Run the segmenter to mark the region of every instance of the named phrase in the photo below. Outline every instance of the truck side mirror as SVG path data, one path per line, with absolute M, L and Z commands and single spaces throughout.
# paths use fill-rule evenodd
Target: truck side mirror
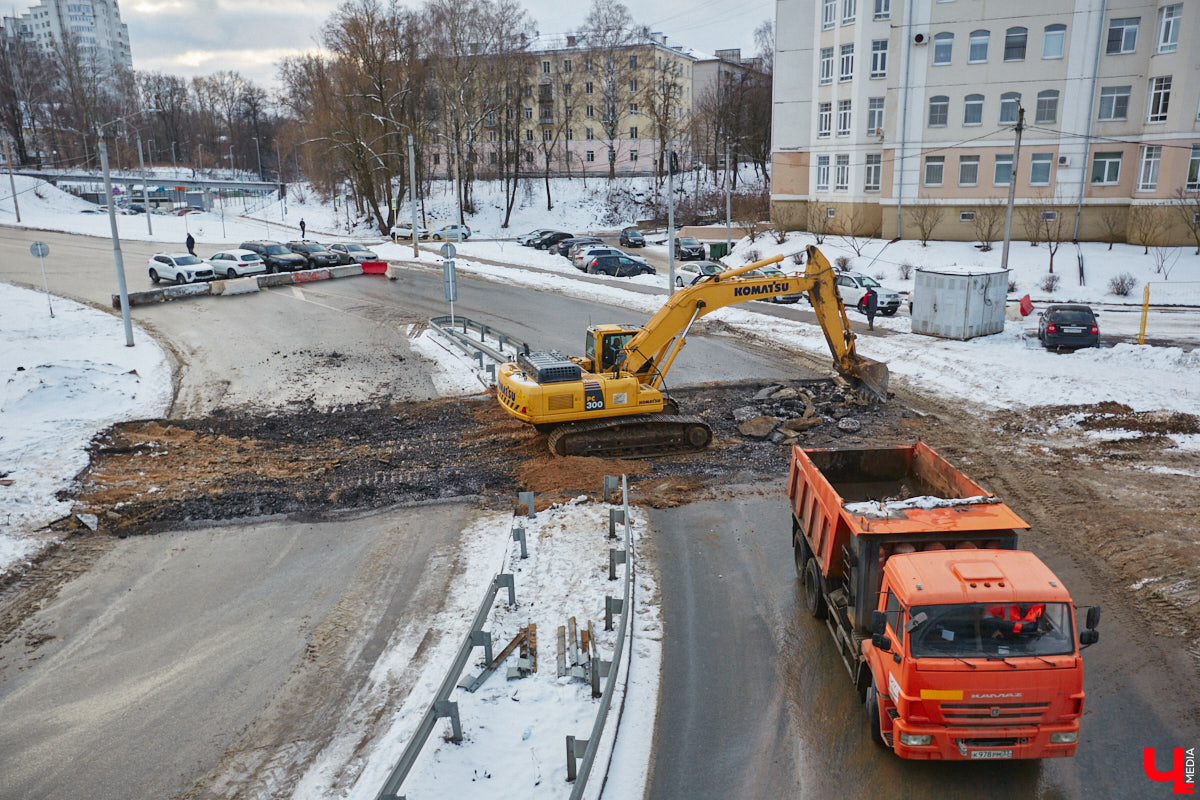
M 887 619 L 886 612 L 881 610 L 873 610 L 871 618 L 871 632 L 876 635 L 882 635 L 885 631 Z
M 1081 647 L 1086 647 L 1098 642 L 1099 638 L 1099 632 L 1093 628 L 1089 628 L 1080 632 L 1079 636 L 1079 640 Z
M 891 641 L 884 633 L 875 633 L 872 637 L 872 643 L 874 647 L 884 652 L 891 652 Z
M 1100 606 L 1091 606 L 1088 611 L 1086 617 L 1086 628 L 1091 629 L 1097 628 L 1100 620 L 1101 612 Z

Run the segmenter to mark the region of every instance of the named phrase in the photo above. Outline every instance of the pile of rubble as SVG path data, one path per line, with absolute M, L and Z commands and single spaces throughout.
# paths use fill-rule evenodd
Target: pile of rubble
M 735 408 L 732 412 L 738 431 L 744 436 L 777 444 L 792 444 L 805 432 L 821 426 L 827 426 L 827 430 L 853 434 L 861 431 L 862 425 L 854 413 L 872 404 L 842 380 L 814 382 L 801 386 L 778 384 L 765 387 L 756 393 L 748 404 Z

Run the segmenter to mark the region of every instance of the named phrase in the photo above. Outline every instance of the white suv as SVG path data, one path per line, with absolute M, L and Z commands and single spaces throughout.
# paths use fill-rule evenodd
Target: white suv
M 867 287 L 874 288 L 877 296 L 877 310 L 885 316 L 895 315 L 899 309 L 901 300 L 898 292 L 885 288 L 874 279 L 868 276 L 852 272 L 838 272 L 835 278 L 837 289 L 844 305 L 855 308 L 865 314 L 865 298 Z
M 193 255 L 186 253 L 177 253 L 165 254 L 161 253 L 153 256 L 149 261 L 149 276 L 152 282 L 156 284 L 165 279 L 171 280 L 177 283 L 190 283 L 214 279 L 214 272 L 210 265 Z

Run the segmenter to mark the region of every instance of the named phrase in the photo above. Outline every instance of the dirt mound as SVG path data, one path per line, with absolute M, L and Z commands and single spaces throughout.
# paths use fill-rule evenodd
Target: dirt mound
M 1122 411 L 1100 412 L 1092 413 L 1080 420 L 1078 426 L 1086 430 L 1121 430 L 1154 435 L 1185 434 L 1200 434 L 1200 418 L 1194 415 L 1178 412 L 1161 410 L 1136 412 L 1124 407 Z

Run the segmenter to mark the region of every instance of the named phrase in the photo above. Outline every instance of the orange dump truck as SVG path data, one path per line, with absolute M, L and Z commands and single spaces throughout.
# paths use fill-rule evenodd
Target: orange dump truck
M 903 758 L 961 760 L 1064 757 L 1075 754 L 1084 695 L 1081 648 L 1098 641 L 1099 606 L 1088 609 L 1085 627 L 1076 635 L 1075 607 L 1065 586 L 1033 553 L 1017 549 L 1017 531 L 1030 527 L 1009 508 L 921 442 L 911 446 L 846 450 L 794 448 L 787 491 L 792 505 L 795 564 L 811 616 L 824 620 L 866 706 L 872 737 Z

